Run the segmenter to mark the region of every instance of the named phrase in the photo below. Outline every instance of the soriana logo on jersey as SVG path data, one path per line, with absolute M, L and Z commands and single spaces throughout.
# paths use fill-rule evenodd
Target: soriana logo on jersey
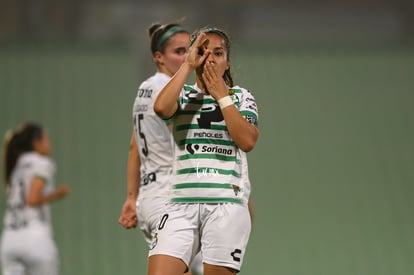
M 226 147 L 217 145 L 207 145 L 191 144 L 187 144 L 186 147 L 187 151 L 191 154 L 198 154 L 202 153 L 213 154 L 217 154 L 229 156 L 233 155 L 234 151 L 234 148 L 230 147 Z

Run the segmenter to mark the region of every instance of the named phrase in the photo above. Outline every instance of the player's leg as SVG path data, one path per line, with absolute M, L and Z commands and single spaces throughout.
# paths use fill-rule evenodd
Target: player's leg
M 28 272 L 23 274 L 38 275 L 57 275 L 58 273 L 59 265 L 57 248 L 52 236 L 51 228 L 42 224 L 35 224 L 20 231 L 20 243 L 22 244 L 19 248 L 19 259 L 23 262 L 26 272 Z
M 1 264 L 2 268 L 2 274 L 5 275 L 22 275 L 26 274 L 25 271 L 24 265 L 19 261 L 16 259 L 10 258 L 6 256 L 2 256 Z
M 22 246 L 21 241 L 26 241 L 20 237 L 20 235 L 15 233 L 15 231 L 9 230 L 4 229 L 1 238 L 1 247 L 0 251 L 1 255 L 1 270 L 3 275 L 25 275 L 25 267 L 23 263 L 19 258 L 21 259 L 20 251 L 24 250 L 20 247 Z
M 234 274 L 240 270 L 242 264 L 251 230 L 251 221 L 249 211 L 247 205 L 243 205 L 226 203 L 222 204 L 210 205 L 206 204 L 200 212 L 201 219 L 203 224 L 203 233 L 201 237 L 201 248 L 204 267 L 204 275 L 221 275 Z
M 232 269 L 223 266 L 219 266 L 207 264 L 205 262 L 204 267 L 204 274 L 207 275 L 232 275 L 236 274 L 236 271 Z
M 155 233 L 160 220 L 160 217 L 164 214 L 163 210 L 166 204 L 167 200 L 166 198 L 159 197 L 155 198 L 149 197 L 149 198 L 145 197 L 143 198 L 139 198 L 137 202 L 137 207 L 138 227 L 142 232 L 145 240 L 149 248 L 151 248 L 152 240 Z
M 195 253 L 199 252 L 198 225 L 198 205 L 194 204 L 167 204 L 162 215 L 155 232 L 150 246 L 148 266 L 148 275 L 183 275 L 187 270 L 190 262 Z
M 156 254 L 158 255 L 153 255 L 149 257 L 148 266 L 148 275 L 183 275 L 187 268 L 187 265 L 180 259 L 172 256 L 166 255 Z
M 57 249 L 55 244 L 51 237 L 44 237 L 41 246 L 39 245 L 36 250 L 32 252 L 28 261 L 28 267 L 31 275 L 59 275 L 59 262 Z

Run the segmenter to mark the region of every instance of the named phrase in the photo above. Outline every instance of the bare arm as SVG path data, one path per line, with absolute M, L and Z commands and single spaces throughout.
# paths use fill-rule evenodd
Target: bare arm
M 178 107 L 176 100 L 177 100 L 182 89 L 187 80 L 197 67 L 203 63 L 208 54 L 209 53 L 205 52 L 201 55 L 199 53 L 199 49 L 205 41 L 205 34 L 201 34 L 196 40 L 193 45 L 190 49 L 185 61 L 180 68 L 161 91 L 157 97 L 154 103 L 154 110 L 157 115 L 163 119 L 167 119 L 172 117 L 176 111 Z
M 134 204 L 138 196 L 139 191 L 140 173 L 140 160 L 138 148 L 136 141 L 135 131 L 133 131 L 131 137 L 128 156 L 127 171 L 127 199 L 134 199 Z
M 249 123 L 245 118 L 243 118 L 237 109 L 234 105 L 231 105 L 221 110 L 226 123 L 227 128 L 231 136 L 234 141 L 243 151 L 247 152 L 251 151 L 254 147 L 257 141 L 259 134 L 258 128 Z
M 40 177 L 34 177 L 31 182 L 28 194 L 26 198 L 26 203 L 29 205 L 34 207 L 39 206 L 45 203 L 51 202 L 62 198 L 66 196 L 69 190 L 67 186 L 63 185 L 59 187 L 53 192 L 49 194 L 45 195 L 43 193 L 45 185 L 44 179 Z
M 177 72 L 161 91 L 157 97 L 154 103 L 154 111 L 159 117 L 163 119 L 167 119 L 172 117 L 176 111 L 178 107 L 177 100 L 182 89 L 188 78 L 194 70 L 188 64 L 184 63 Z
M 120 216 L 118 222 L 127 229 L 136 227 L 137 225 L 136 201 L 138 196 L 139 191 L 140 173 L 140 162 L 139 153 L 136 142 L 135 133 L 133 130 L 130 142 L 128 158 L 127 169 L 127 196 L 122 208 Z

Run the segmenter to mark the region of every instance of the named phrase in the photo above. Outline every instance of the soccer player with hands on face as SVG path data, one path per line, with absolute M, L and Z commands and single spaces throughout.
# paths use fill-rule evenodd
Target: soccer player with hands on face
M 251 217 L 249 211 L 250 182 L 248 178 L 248 169 L 246 153 L 253 149 L 258 139 L 258 112 L 256 103 L 252 94 L 244 88 L 234 85 L 230 70 L 230 40 L 223 31 L 215 28 L 202 28 L 193 37 L 190 49 L 185 61 L 177 72 L 161 91 L 154 103 L 154 111 L 162 118 L 172 120 L 175 149 L 170 199 L 165 208 L 157 229 L 149 255 L 148 275 L 178 275 L 187 269 L 195 254 L 201 251 L 205 275 L 225 275 L 234 274 L 240 271 L 251 229 Z M 196 85 L 185 84 L 195 71 L 196 77 Z

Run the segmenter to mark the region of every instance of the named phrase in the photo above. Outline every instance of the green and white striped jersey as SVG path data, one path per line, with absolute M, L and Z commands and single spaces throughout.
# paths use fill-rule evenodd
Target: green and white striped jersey
M 211 96 L 203 92 L 196 86 L 185 85 L 178 100 L 179 107 L 172 119 L 175 144 L 175 158 L 174 175 L 172 179 L 172 202 L 193 203 L 218 203 L 227 202 L 243 204 L 248 201 L 248 194 L 244 194 L 245 191 L 250 192 L 250 184 L 248 179 L 247 164 L 247 158 L 244 152 L 234 143 L 227 129 L 223 116 L 216 100 Z M 251 93 L 243 88 L 236 86 L 229 90 L 229 94 L 238 110 L 249 122 L 257 127 L 258 119 L 258 112 L 255 100 Z

